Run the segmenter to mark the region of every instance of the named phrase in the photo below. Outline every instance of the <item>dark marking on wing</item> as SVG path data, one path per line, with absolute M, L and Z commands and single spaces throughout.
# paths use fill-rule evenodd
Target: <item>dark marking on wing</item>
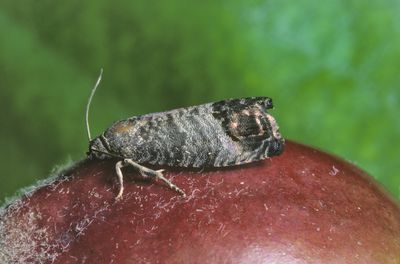
M 272 99 L 265 97 L 256 97 L 252 98 L 237 99 L 217 102 L 212 105 L 213 109 L 213 117 L 220 121 L 222 126 L 228 135 L 235 141 L 243 141 L 247 140 L 251 142 L 254 142 L 258 140 L 263 140 L 269 137 L 272 132 L 264 111 L 268 108 L 272 108 Z M 255 137 L 252 139 L 248 138 L 250 137 Z

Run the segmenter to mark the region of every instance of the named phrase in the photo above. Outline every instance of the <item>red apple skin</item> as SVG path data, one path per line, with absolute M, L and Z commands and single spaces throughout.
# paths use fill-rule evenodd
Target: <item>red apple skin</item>
M 114 168 L 115 161 L 83 161 L 48 183 L 13 202 L 0 212 L 0 263 L 331 263 L 400 263 L 400 207 L 371 177 L 353 165 L 338 158 L 306 146 L 288 141 L 284 153 L 280 156 L 247 165 L 215 170 L 199 171 L 166 168 L 165 176 L 187 192 L 187 198 L 183 198 L 159 182 L 143 181 L 135 170 L 125 170 L 125 192 L 122 201 L 115 201 L 118 185 Z

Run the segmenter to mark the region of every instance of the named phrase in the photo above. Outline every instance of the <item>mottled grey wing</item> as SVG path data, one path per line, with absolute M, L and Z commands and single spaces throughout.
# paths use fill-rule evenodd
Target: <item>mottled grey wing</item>
M 245 163 L 264 158 L 269 142 L 271 128 L 266 117 L 265 109 L 268 102 L 252 99 L 243 99 L 231 100 L 174 110 L 167 112 L 157 113 L 135 117 L 117 122 L 106 131 L 105 135 L 112 151 L 118 155 L 129 158 L 141 163 L 186 167 L 226 166 Z

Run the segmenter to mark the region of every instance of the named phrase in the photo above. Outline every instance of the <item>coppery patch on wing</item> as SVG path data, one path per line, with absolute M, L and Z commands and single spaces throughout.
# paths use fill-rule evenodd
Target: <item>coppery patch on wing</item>
M 123 122 L 116 124 L 114 127 L 114 132 L 119 134 L 123 134 L 127 133 L 133 128 L 134 124 L 132 123 L 124 122 Z

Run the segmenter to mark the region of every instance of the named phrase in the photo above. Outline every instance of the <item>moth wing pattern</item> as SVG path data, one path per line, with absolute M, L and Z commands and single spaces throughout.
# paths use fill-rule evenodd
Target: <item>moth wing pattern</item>
M 227 133 L 233 141 L 240 145 L 243 152 L 253 152 L 252 158 L 250 158 L 245 162 L 251 162 L 253 157 L 254 161 L 258 158 L 261 159 L 267 148 L 269 143 L 273 140 L 273 129 L 277 130 L 270 121 L 266 112 L 267 109 L 271 109 L 273 107 L 271 98 L 265 97 L 254 97 L 252 98 L 235 99 L 228 101 L 223 101 L 214 103 L 214 110 L 213 114 L 215 118 L 221 120 L 222 125 Z
M 267 97 L 251 97 L 253 98 L 233 99 L 196 106 L 177 109 L 169 111 L 138 116 L 116 122 L 100 136 L 101 145 L 106 147 L 107 151 L 124 157 L 128 157 L 140 163 L 144 163 L 182 167 L 220 167 L 243 164 L 279 154 L 281 147 L 281 138 L 274 137 L 278 128 L 273 118 L 265 110 L 272 108 L 272 100 Z M 272 148 L 277 150 L 271 153 Z

